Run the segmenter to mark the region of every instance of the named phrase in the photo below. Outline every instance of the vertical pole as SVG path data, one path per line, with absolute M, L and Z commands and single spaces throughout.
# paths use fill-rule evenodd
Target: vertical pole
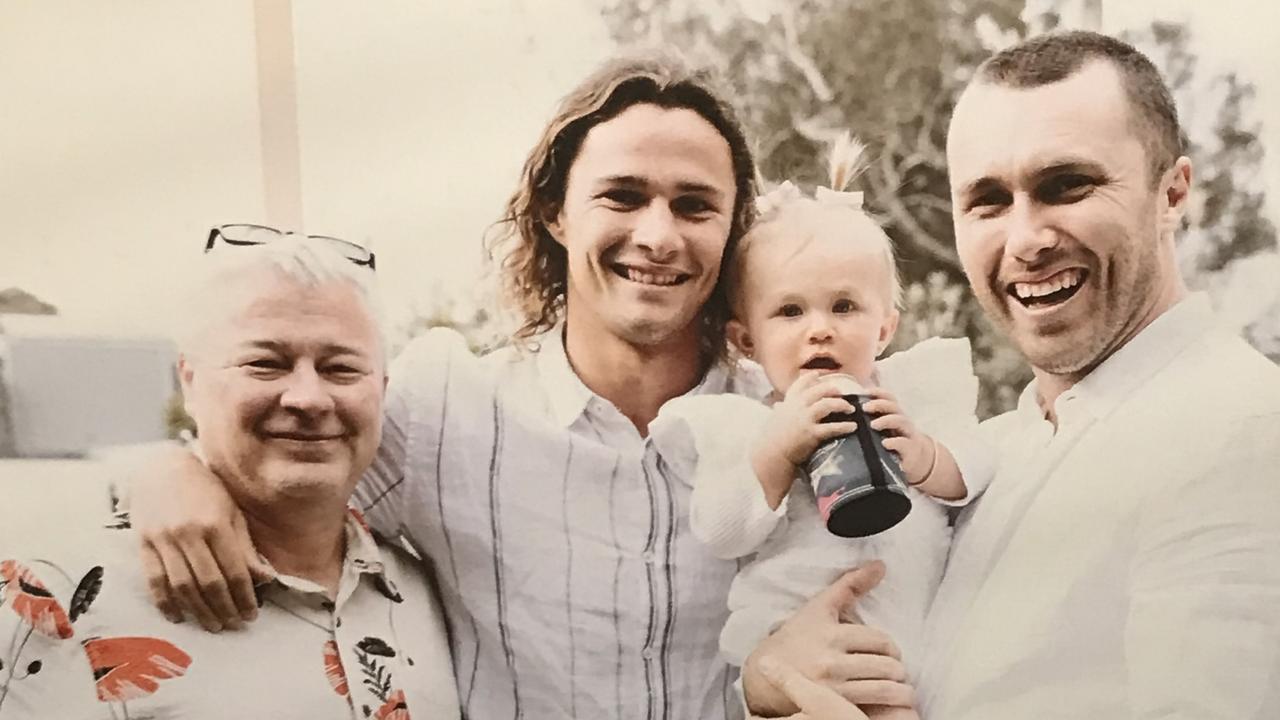
M 1103 13 L 1102 0 L 1083 0 L 1081 14 L 1081 29 L 1097 32 L 1101 32 L 1103 27 L 1102 23 Z
M 283 229 L 302 230 L 303 217 L 297 103 L 297 89 L 291 0 L 254 0 L 254 11 L 263 176 L 267 222 Z

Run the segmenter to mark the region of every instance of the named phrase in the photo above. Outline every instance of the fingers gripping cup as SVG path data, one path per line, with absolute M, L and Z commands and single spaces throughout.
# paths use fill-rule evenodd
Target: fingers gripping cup
M 854 378 L 846 375 L 834 375 L 829 378 L 838 383 L 843 398 L 854 406 L 854 413 L 834 413 L 823 419 L 823 423 L 855 421 L 858 427 L 854 433 L 835 438 L 821 445 L 808 460 L 805 467 L 816 497 L 820 514 L 830 532 L 841 537 L 864 537 L 877 534 L 894 526 L 907 516 L 911 508 L 900 464 L 896 457 L 884 448 L 881 434 L 870 427 L 870 418 L 862 407 L 871 398 Z

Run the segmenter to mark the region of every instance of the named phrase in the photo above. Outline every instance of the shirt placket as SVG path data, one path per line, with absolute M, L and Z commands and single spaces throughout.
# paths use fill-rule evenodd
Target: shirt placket
M 643 632 L 639 651 L 646 702 L 643 717 L 647 720 L 666 720 L 669 715 L 667 646 L 671 634 L 675 600 L 672 587 L 671 566 L 668 560 L 673 533 L 670 507 L 672 500 L 667 484 L 660 471 L 657 450 L 649 438 L 641 436 L 632 423 L 611 404 L 600 398 L 592 398 L 587 405 L 586 416 L 599 440 L 618 450 L 631 459 L 629 464 L 635 469 L 635 480 L 643 489 L 646 502 L 647 522 L 633 524 L 642 532 L 639 558 L 645 582 L 647 606 L 647 621 Z
M 639 464 L 649 500 L 649 533 L 641 557 L 650 589 L 650 602 L 649 625 L 640 651 L 646 677 L 651 678 L 649 701 L 646 718 L 667 718 L 669 707 L 667 693 L 670 682 L 668 656 L 675 603 L 670 553 L 673 535 L 671 506 L 672 498 L 666 481 L 660 470 L 656 447 L 646 438 Z

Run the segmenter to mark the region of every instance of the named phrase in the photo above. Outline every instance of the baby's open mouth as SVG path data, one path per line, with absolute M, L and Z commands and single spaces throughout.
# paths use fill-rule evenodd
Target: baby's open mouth
M 829 356 L 815 356 L 807 361 L 802 365 L 802 369 L 837 370 L 841 369 L 841 364 L 833 358 Z

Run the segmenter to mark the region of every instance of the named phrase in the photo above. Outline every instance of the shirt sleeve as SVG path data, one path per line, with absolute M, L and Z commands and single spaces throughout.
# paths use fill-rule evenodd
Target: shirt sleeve
M 372 463 L 363 475 L 354 492 L 356 505 L 361 509 L 373 530 L 383 538 L 396 538 L 404 532 L 406 515 L 406 500 L 409 482 L 433 482 L 438 472 L 435 453 L 412 451 L 415 440 L 443 423 L 449 377 L 452 366 L 463 359 L 475 361 L 463 339 L 456 331 L 437 328 L 412 341 L 389 366 L 381 441 Z
M 1125 636 L 1131 709 L 1135 718 L 1230 718 L 1234 720 L 1280 717 L 1280 554 L 1280 482 L 1276 482 L 1276 468 L 1280 466 L 1280 413 L 1252 418 L 1234 429 L 1216 451 L 1206 453 L 1192 470 L 1162 489 L 1162 495 L 1147 509 L 1136 528 L 1138 547 L 1132 566 L 1132 591 Z
M 97 700 L 95 669 L 86 653 L 104 638 L 96 613 L 85 613 L 99 596 L 95 588 L 102 588 L 103 569 L 86 558 L 100 552 L 120 556 L 133 553 L 133 542 L 112 544 L 107 535 L 120 532 L 73 524 L 54 536 L 20 539 L 4 548 L 0 557 L 0 637 L 12 638 L 0 652 L 0 718 L 97 717 L 102 704 Z M 144 606 L 147 613 L 155 612 L 148 603 Z M 120 639 L 105 638 L 108 643 Z
M 880 380 L 897 397 L 904 413 L 924 432 L 950 451 L 957 464 L 966 489 L 965 497 L 947 500 L 929 496 L 931 500 L 948 506 L 965 506 L 984 491 L 994 475 L 995 451 L 980 430 L 976 412 L 979 382 L 972 369 L 971 346 L 967 339 L 929 338 L 906 350 L 897 353 L 876 364 Z
M 681 397 L 666 404 L 649 428 L 664 457 L 675 457 L 674 464 L 692 485 L 690 523 L 693 534 L 719 558 L 732 559 L 754 552 L 774 530 L 786 513 L 787 501 L 785 497 L 776 510 L 770 508 L 750 463 L 750 447 L 768 419 L 768 408 L 756 401 L 736 395 Z

